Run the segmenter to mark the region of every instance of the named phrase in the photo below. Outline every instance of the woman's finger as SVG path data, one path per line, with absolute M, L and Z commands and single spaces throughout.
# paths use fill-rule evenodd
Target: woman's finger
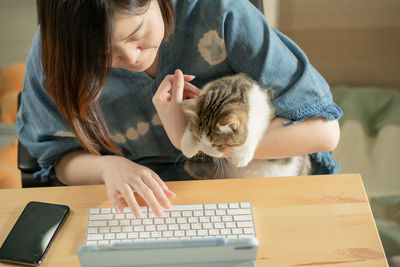
M 182 101 L 184 88 L 184 81 L 183 74 L 181 70 L 177 69 L 175 72 L 174 77 L 174 81 L 172 87 L 172 99 L 179 103 L 180 102 Z
M 130 185 L 126 184 L 123 188 L 122 190 L 122 194 L 125 200 L 130 208 L 132 212 L 137 218 L 141 217 L 142 213 L 140 207 L 137 202 L 132 189 L 131 189 Z
M 153 193 L 162 207 L 166 209 L 170 209 L 171 208 L 171 204 L 163 189 L 158 183 L 157 181 L 151 178 L 149 179 L 142 179 L 145 184 L 153 191 Z
M 162 189 L 165 193 L 168 199 L 169 198 L 174 198 L 176 196 L 175 193 L 172 192 L 165 183 L 156 173 L 152 173 L 152 175 L 156 182 L 160 185 Z
M 113 192 L 110 196 L 109 194 L 110 201 L 113 207 L 116 211 L 117 213 L 121 213 L 123 208 L 122 208 L 121 204 L 119 200 L 120 196 L 116 190 L 115 192 Z
M 188 82 L 185 82 L 184 86 L 184 90 L 190 92 L 192 92 L 198 95 L 200 94 L 201 90 L 199 88 L 192 84 Z
M 143 178 L 136 181 L 135 182 L 134 187 L 138 194 L 145 200 L 148 205 L 156 215 L 156 216 L 160 217 L 163 215 L 163 211 L 161 207 L 152 190 L 144 183 Z M 148 179 L 149 178 L 144 178 L 144 179 Z
M 185 74 L 183 75 L 184 77 L 184 81 L 190 81 L 192 80 L 197 76 Z
M 190 92 L 184 92 L 183 99 L 184 100 L 192 98 L 194 98 L 198 97 L 198 95 L 194 93 Z

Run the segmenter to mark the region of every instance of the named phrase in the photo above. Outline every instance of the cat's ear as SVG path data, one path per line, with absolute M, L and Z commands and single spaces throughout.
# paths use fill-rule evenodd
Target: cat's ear
M 230 114 L 222 118 L 218 121 L 217 126 L 220 132 L 223 133 L 232 133 L 238 130 L 240 126 L 240 121 L 238 117 L 234 114 Z
M 180 105 L 184 113 L 188 119 L 196 119 L 198 115 L 197 116 L 196 105 L 196 99 L 192 98 L 193 99 L 188 99 L 181 102 Z

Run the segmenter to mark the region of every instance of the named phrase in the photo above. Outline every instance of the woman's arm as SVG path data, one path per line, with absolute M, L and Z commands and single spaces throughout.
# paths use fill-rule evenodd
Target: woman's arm
M 85 151 L 76 151 L 64 155 L 55 166 L 55 170 L 57 178 L 64 184 L 69 185 L 75 185 L 98 184 L 103 184 L 104 182 L 102 178 L 102 160 L 103 156 L 99 155 L 95 155 Z
M 141 211 L 133 192 L 136 192 L 142 197 L 157 216 L 163 216 L 162 208 L 169 209 L 171 205 L 168 199 L 174 197 L 174 193 L 170 191 L 166 185 L 155 172 L 144 166 L 135 163 L 121 156 L 107 156 L 94 155 L 84 151 L 76 151 L 63 155 L 55 167 L 56 174 L 59 180 L 65 184 L 71 185 L 84 184 L 96 184 L 105 183 L 109 198 L 114 208 L 118 211 L 122 208 L 120 199 L 124 199 L 136 217 L 140 217 Z
M 255 153 L 255 158 L 264 159 L 270 159 L 283 158 L 320 152 L 327 152 L 335 149 L 339 141 L 340 133 L 338 121 L 334 120 L 329 121 L 323 118 L 314 118 L 305 120 L 296 124 L 291 124 L 284 126 L 281 124 L 288 119 L 277 117 L 272 121 L 260 142 Z

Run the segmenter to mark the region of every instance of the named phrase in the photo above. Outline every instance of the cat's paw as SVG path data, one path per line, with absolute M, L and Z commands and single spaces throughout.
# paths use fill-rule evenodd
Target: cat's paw
M 243 154 L 245 153 L 234 153 L 232 156 L 232 162 L 234 165 L 234 166 L 238 167 L 238 168 L 247 166 L 249 164 L 253 157 L 253 155 L 249 153 Z

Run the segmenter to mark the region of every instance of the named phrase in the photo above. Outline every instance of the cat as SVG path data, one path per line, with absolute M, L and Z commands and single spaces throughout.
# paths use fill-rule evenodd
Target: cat
M 262 159 L 253 159 L 256 148 L 272 120 L 275 116 L 274 107 L 272 103 L 273 95 L 273 89 L 264 89 L 254 80 L 244 73 L 240 73 L 230 76 L 226 76 L 207 83 L 202 89 L 198 97 L 182 101 L 181 107 L 189 123 L 184 132 L 181 142 L 182 153 L 190 160 L 185 163 L 185 170 L 194 177 L 200 179 L 247 177 L 272 177 L 306 175 L 310 174 L 311 165 L 309 155 L 290 157 L 292 158 L 266 160 Z M 231 152 L 231 159 L 224 158 L 227 152 Z

